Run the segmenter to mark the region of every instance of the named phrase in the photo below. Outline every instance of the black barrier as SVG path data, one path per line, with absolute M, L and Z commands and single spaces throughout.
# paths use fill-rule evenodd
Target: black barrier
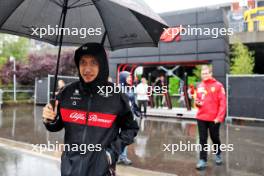
M 51 97 L 53 88 L 54 80 L 54 76 L 52 75 L 48 75 L 48 77 L 39 79 L 36 79 L 35 86 L 36 86 L 35 89 L 35 103 L 38 105 L 43 105 L 47 103 Z M 66 85 L 72 82 L 79 80 L 79 77 L 63 76 L 58 76 L 58 80 L 62 80 L 64 81 Z M 48 96 L 49 94 L 49 98 Z
M 66 85 L 79 80 L 79 77 L 67 76 L 62 76 L 58 75 L 58 80 L 63 80 L 65 84 Z M 54 83 L 54 75 L 48 75 L 48 83 L 49 87 L 50 95 L 49 99 L 51 99 L 53 91 Z
M 253 118 L 264 119 L 264 76 L 228 76 L 228 116 L 237 117 L 242 117 Z
M 44 105 L 48 102 L 47 98 L 48 82 L 48 78 L 39 78 L 41 79 L 36 79 L 35 82 L 35 104 L 40 105 Z

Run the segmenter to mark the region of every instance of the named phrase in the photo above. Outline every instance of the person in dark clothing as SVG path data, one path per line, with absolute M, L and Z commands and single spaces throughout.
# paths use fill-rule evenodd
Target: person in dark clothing
M 165 87 L 165 79 L 163 75 L 162 75 L 155 81 L 154 85 L 155 87 L 159 87 L 161 90 L 164 85 Z M 156 108 L 157 108 L 161 107 L 162 109 L 163 105 L 163 101 L 162 103 L 163 99 L 163 94 L 157 94 L 156 97 L 156 104 L 155 102 Z
M 119 79 L 119 83 L 123 89 L 126 89 L 126 95 L 128 96 L 131 109 L 134 115 L 136 115 L 138 117 L 142 116 L 141 115 L 140 110 L 137 104 L 136 105 L 135 93 L 134 86 L 132 86 L 132 79 L 130 73 L 131 72 L 126 71 L 122 71 L 121 73 L 120 71 Z
M 57 96 L 54 110 L 51 104 L 47 104 L 43 109 L 43 121 L 48 131 L 55 132 L 65 128 L 64 145 L 81 147 L 85 144 L 87 149 L 85 153 L 78 150 L 64 150 L 61 157 L 61 176 L 110 176 L 115 175 L 115 166 L 119 156 L 126 146 L 132 143 L 138 131 L 139 127 L 133 117 L 133 114 L 129 105 L 129 99 L 125 94 L 119 93 L 110 93 L 106 94 L 99 89 L 105 90 L 105 86 L 113 86 L 113 84 L 108 82 L 109 70 L 108 63 L 105 50 L 101 44 L 93 43 L 89 43 L 82 46 L 75 51 L 74 61 L 78 69 L 80 80 L 64 87 Z
M 127 95 L 129 99 L 129 103 L 132 111 L 135 116 L 139 117 L 141 116 L 140 111 L 136 103 L 135 98 L 134 90 L 132 84 L 132 80 L 130 72 L 125 71 L 121 71 L 119 75 L 119 83 L 123 90 L 125 90 Z M 132 163 L 132 162 L 129 158 L 128 160 L 127 147 L 125 147 L 123 151 L 119 157 L 118 162 L 120 164 L 131 165 Z

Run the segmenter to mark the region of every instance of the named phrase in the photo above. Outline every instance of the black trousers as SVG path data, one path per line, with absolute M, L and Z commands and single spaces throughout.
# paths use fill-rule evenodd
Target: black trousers
M 221 154 L 221 150 L 220 147 L 221 143 L 220 138 L 220 123 L 215 124 L 214 122 L 203 121 L 201 120 L 197 120 L 199 135 L 199 141 L 202 147 L 200 153 L 200 159 L 207 161 L 207 152 L 208 150 L 205 151 L 205 148 L 209 149 L 208 148 L 207 143 L 208 135 L 208 131 L 209 129 L 210 137 L 214 145 L 214 153 L 215 151 L 217 155 Z
M 138 104 L 141 114 L 142 112 L 142 105 L 144 109 L 144 112 L 143 110 L 144 114 L 145 116 L 146 114 L 148 101 L 146 100 L 138 100 Z
M 156 108 L 161 107 L 163 107 L 162 98 L 163 100 L 163 95 L 156 95 Z

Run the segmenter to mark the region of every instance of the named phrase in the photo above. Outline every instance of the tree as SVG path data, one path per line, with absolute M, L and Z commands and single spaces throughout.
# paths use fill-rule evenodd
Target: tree
M 9 57 L 12 56 L 16 58 L 16 60 L 25 60 L 27 57 L 29 51 L 30 43 L 29 39 L 22 37 L 15 36 L 6 34 L 0 34 L 0 64 L 2 64 L 6 63 Z
M 1 70 L 1 83 L 6 84 L 10 83 L 12 79 L 13 71 L 13 63 L 9 61 L 5 64 L 4 64 L 3 68 Z
M 28 62 L 24 62 L 18 61 L 16 65 L 16 70 L 17 80 L 19 84 L 24 85 L 33 85 L 34 83 L 35 77 L 47 77 L 48 74 L 55 74 L 55 71 L 57 59 L 57 55 L 45 54 L 44 55 L 30 54 L 27 61 Z M 77 70 L 74 61 L 73 57 L 73 53 L 72 51 L 68 51 L 61 54 L 61 60 L 59 70 L 59 75 L 76 76 L 77 74 Z M 11 83 L 12 81 L 13 69 L 13 63 L 8 61 L 3 67 L 1 71 L 1 81 L 5 84 Z
M 232 47 L 231 49 L 231 53 L 232 57 L 231 60 L 231 64 L 230 73 L 233 74 L 253 74 L 254 64 L 255 66 L 254 57 L 254 52 L 250 51 L 249 51 L 248 47 L 244 45 L 240 42 L 236 42 Z
M 193 75 L 195 76 L 197 81 L 200 81 L 201 79 L 201 65 L 196 65 L 193 71 Z

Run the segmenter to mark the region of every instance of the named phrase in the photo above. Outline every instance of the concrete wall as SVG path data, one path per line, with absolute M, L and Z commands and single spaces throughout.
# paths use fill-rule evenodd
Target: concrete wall
M 256 31 L 258 32 L 254 31 L 256 32 L 243 32 L 233 33 L 235 34 L 230 37 L 230 44 L 234 44 L 235 42 L 240 41 L 240 42 L 248 44 L 249 43 L 264 43 L 264 32 L 262 31 Z

